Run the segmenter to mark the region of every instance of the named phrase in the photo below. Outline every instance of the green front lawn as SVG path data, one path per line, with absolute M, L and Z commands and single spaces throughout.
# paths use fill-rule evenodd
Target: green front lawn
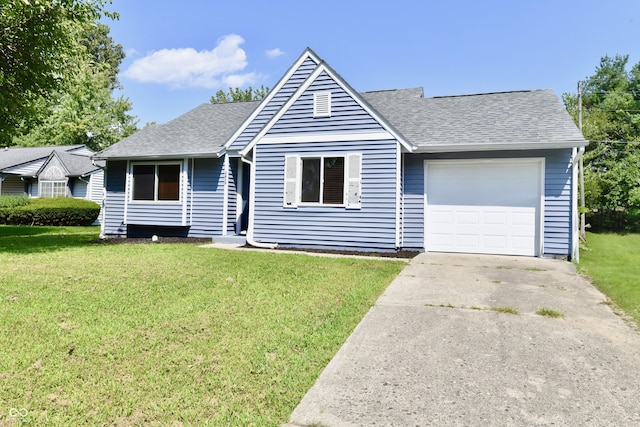
M 8 408 L 24 408 L 29 412 L 26 420 L 35 425 L 83 425 L 87 424 L 166 425 L 192 424 L 274 426 L 286 421 L 292 410 L 381 292 L 404 266 L 403 262 L 345 258 L 335 259 L 285 253 L 247 252 L 206 249 L 190 244 L 138 244 L 112 245 L 88 243 L 97 237 L 97 228 L 0 227 L 0 423 L 12 422 Z
M 593 283 L 615 303 L 640 324 L 640 234 L 587 233 L 587 246 L 581 249 L 581 258 L 578 267 L 580 272 L 591 278 Z

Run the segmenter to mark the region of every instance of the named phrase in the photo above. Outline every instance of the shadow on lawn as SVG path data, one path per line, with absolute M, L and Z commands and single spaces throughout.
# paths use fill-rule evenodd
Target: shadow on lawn
M 57 227 L 44 227 L 40 226 L 28 227 L 3 227 L 0 227 L 0 253 L 15 253 L 20 254 L 39 253 L 59 250 L 62 249 L 84 246 L 89 242 L 96 239 L 97 233 L 86 232 L 78 233 L 66 233 L 62 231 Z

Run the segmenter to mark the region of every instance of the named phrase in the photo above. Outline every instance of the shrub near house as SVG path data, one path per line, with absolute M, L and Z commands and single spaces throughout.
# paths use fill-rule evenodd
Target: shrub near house
M 48 225 L 81 226 L 90 225 L 96 221 L 100 211 L 100 205 L 84 199 L 62 198 L 30 199 L 26 197 L 0 196 L 0 224 L 11 225 Z

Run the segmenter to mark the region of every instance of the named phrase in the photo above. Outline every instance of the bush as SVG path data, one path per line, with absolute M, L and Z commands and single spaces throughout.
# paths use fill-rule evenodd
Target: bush
M 30 199 L 25 195 L 7 195 L 3 196 L 0 196 L 0 208 L 10 208 L 27 205 L 30 203 Z
M 93 202 L 84 199 L 66 198 L 40 198 L 38 199 L 28 199 L 28 204 L 9 207 L 0 207 L 0 223 L 10 225 L 33 225 L 56 226 L 82 226 L 91 225 L 98 217 L 100 210 L 100 206 Z

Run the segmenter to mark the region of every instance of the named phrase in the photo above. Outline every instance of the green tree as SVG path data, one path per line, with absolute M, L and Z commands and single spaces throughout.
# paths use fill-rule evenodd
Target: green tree
M 86 54 L 76 66 L 75 74 L 69 77 L 64 87 L 50 95 L 50 102 L 41 103 L 38 113 L 31 116 L 30 121 L 23 121 L 21 128 L 22 134 L 13 138 L 14 145 L 27 146 L 81 144 L 86 144 L 96 150 L 104 148 L 133 133 L 136 129 L 137 120 L 128 113 L 132 107 L 128 99 L 122 96 L 114 97 L 112 92 L 119 86 L 117 78 L 120 63 L 125 56 L 121 45 L 115 43 L 109 35 L 110 27 L 100 23 L 91 23 L 86 25 L 80 42 L 85 48 Z
M 95 150 L 100 150 L 137 131 L 137 119 L 128 113 L 132 107 L 128 99 L 121 96 L 114 99 L 112 95 L 112 76 L 109 70 L 100 70 L 86 63 L 70 86 L 65 91 L 60 93 L 56 103 L 44 110 L 45 114 L 37 125 L 31 127 L 30 131 L 24 135 L 14 138 L 14 144 L 22 146 L 38 146 L 52 144 L 56 145 L 85 144 Z
M 75 73 L 78 58 L 84 58 L 87 49 L 79 43 L 81 33 L 87 24 L 94 22 L 102 16 L 116 17 L 104 9 L 105 5 L 111 0 L 5 0 L 0 3 L 0 143 L 9 144 L 19 125 L 30 119 L 50 96 L 63 87 Z
M 109 26 L 105 24 L 97 22 L 93 22 L 85 26 L 80 42 L 85 48 L 90 57 L 91 62 L 100 65 L 103 72 L 107 73 L 110 78 L 112 89 L 120 88 L 118 77 L 120 64 L 126 55 L 121 44 L 117 44 L 109 34 L 110 30 Z
M 628 64 L 628 55 L 616 55 L 615 57 L 603 56 L 593 75 L 584 80 L 582 87 L 583 125 L 582 132 L 590 142 L 584 157 L 585 171 L 585 195 L 587 207 L 608 210 L 622 209 L 633 217 L 640 212 L 640 62 L 629 69 Z M 577 123 L 578 119 L 578 93 L 564 93 L 563 100 L 567 109 Z
M 228 93 L 221 90 L 217 91 L 215 95 L 211 97 L 210 102 L 213 103 L 241 102 L 246 101 L 262 100 L 266 97 L 270 89 L 267 87 L 262 86 L 254 90 L 251 86 L 245 89 L 235 88 L 229 88 Z

